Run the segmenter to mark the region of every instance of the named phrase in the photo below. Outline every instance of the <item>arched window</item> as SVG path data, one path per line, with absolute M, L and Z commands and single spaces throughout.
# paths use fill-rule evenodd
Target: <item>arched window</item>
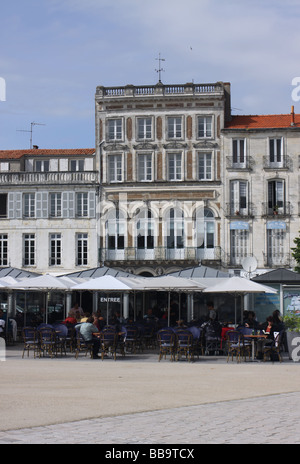
M 126 220 L 124 214 L 119 209 L 115 209 L 108 213 L 106 224 L 106 239 L 108 254 L 108 259 L 124 259 L 125 244 L 126 236 L 125 234 L 126 230 Z
M 153 259 L 154 255 L 154 222 L 151 210 L 149 209 L 144 209 L 139 212 L 136 218 L 136 243 L 137 253 L 138 259 Z
M 166 235 L 165 240 L 167 251 L 167 257 L 171 259 L 180 259 L 184 257 L 184 215 L 183 211 L 179 208 L 171 208 L 168 212 L 166 218 Z
M 196 215 L 196 220 L 197 242 L 197 259 L 214 259 L 215 255 L 215 220 L 213 212 L 209 208 L 204 208 L 204 213 L 202 217 L 201 214 Z

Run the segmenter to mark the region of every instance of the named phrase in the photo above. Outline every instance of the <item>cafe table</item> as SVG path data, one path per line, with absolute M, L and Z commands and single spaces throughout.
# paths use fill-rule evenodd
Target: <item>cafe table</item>
M 252 349 L 251 360 L 254 361 L 255 361 L 255 342 L 260 339 L 266 339 L 268 336 L 268 334 L 251 334 L 249 335 L 244 335 L 244 339 L 248 339 L 251 341 L 252 345 Z

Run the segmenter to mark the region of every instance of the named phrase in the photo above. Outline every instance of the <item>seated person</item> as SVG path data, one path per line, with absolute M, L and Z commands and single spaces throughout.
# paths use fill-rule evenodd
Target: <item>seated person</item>
M 256 316 L 254 311 L 248 311 L 248 313 L 247 317 L 244 321 L 244 326 L 248 328 L 257 329 L 259 328 L 259 324 L 257 320 L 256 321 Z
M 69 313 L 67 318 L 63 321 L 63 324 L 77 324 L 77 319 L 71 314 L 73 313 Z
M 99 332 L 98 328 L 94 325 L 94 318 L 95 317 L 91 316 L 87 319 L 87 321 L 76 325 L 74 329 L 79 330 L 83 338 L 87 344 L 91 344 L 93 347 L 93 359 L 98 359 L 99 357 L 98 355 L 100 347 L 100 340 L 98 336 Z

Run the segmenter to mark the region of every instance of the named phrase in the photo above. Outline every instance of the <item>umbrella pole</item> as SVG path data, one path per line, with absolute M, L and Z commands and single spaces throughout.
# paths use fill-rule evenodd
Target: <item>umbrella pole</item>
M 168 327 L 170 327 L 170 296 L 171 292 L 169 290 L 168 295 Z
M 109 307 L 108 303 L 109 297 L 108 299 L 108 294 L 106 295 L 107 301 L 107 326 L 108 324 L 108 319 L 109 321 L 108 315 Z
M 237 326 L 237 296 L 235 293 L 235 329 Z

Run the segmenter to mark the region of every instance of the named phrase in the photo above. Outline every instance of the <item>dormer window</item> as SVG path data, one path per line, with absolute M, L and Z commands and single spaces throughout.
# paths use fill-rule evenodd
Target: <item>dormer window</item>
M 71 160 L 70 163 L 70 170 L 71 172 L 84 171 L 84 160 L 82 159 L 78 160 Z
M 35 160 L 35 172 L 49 172 L 49 160 Z

